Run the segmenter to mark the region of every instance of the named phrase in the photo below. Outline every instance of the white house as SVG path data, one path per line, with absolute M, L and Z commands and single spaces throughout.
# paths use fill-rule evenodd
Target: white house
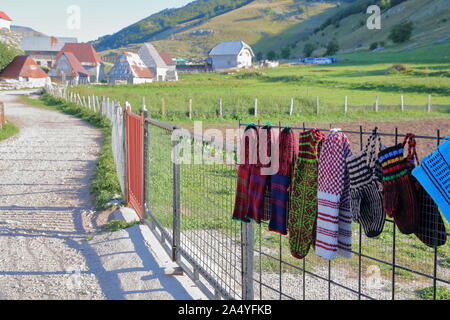
M 0 29 L 4 29 L 3 28 L 10 30 L 11 26 L 12 20 L 7 14 L 2 11 L 0 11 Z
M 212 65 L 214 70 L 234 69 L 241 68 L 247 68 L 252 66 L 252 58 L 255 56 L 253 51 L 249 45 L 242 41 L 225 41 L 213 48 L 209 54 L 210 59 L 211 57 Z
M 63 52 L 58 58 L 53 69 L 49 73 L 50 76 L 53 82 L 56 82 L 73 85 L 77 85 L 89 83 L 89 76 L 88 72 L 81 64 L 72 52 Z
M 178 74 L 176 70 L 176 64 L 172 60 L 168 54 L 162 51 L 158 51 L 151 43 L 145 43 L 141 48 L 138 54 L 142 60 L 154 75 L 156 81 L 178 81 Z
M 90 82 L 99 82 L 105 79 L 104 69 L 104 65 L 101 60 L 100 57 L 92 45 L 88 43 L 66 43 L 58 55 L 57 58 L 64 52 L 71 52 L 77 59 L 88 73 L 89 74 Z
M 126 52 L 120 56 L 115 64 L 108 74 L 108 84 L 133 84 L 152 83 L 154 76 L 152 73 L 139 56 L 139 55 L 134 53 Z
M 3 82 L 20 85 L 21 88 L 30 88 L 43 87 L 50 83 L 50 78 L 33 59 L 29 56 L 16 56 L 13 60 L 0 74 L 0 82 Z

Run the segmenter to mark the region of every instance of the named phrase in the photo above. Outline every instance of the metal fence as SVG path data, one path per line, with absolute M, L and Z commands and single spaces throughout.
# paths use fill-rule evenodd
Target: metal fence
M 245 224 L 231 220 L 235 200 L 237 172 L 236 165 L 220 163 L 179 164 L 173 156 L 178 154 L 180 143 L 172 141 L 172 133 L 178 127 L 147 118 L 144 127 L 144 203 L 145 221 L 157 236 L 168 253 L 211 299 L 279 299 L 283 300 L 330 299 L 430 299 L 449 298 L 450 282 L 450 248 L 449 244 L 436 248 L 427 247 L 415 237 L 401 234 L 391 219 L 387 219 L 383 234 L 377 238 L 367 238 L 359 225 L 354 222 L 353 239 L 353 258 L 330 261 L 320 258 L 312 252 L 303 261 L 290 256 L 288 238 L 268 231 L 267 222 L 260 224 Z M 192 154 L 214 154 L 222 152 L 226 156 L 236 157 L 236 150 L 224 150 L 209 138 L 189 133 L 184 142 L 193 145 Z M 361 126 L 358 131 L 342 130 L 350 139 L 355 153 L 362 148 L 370 132 L 365 132 Z M 439 129 L 434 136 L 416 136 L 418 144 L 437 145 L 442 141 Z M 391 133 L 380 133 L 384 144 L 389 145 L 399 142 L 404 135 L 396 130 Z M 119 169 L 124 167 L 123 158 L 115 156 Z M 310 129 L 303 126 L 292 128 L 298 132 Z M 123 122 L 113 129 L 113 134 L 119 133 Z M 274 129 L 283 129 L 281 124 Z M 266 200 L 270 202 L 269 193 Z

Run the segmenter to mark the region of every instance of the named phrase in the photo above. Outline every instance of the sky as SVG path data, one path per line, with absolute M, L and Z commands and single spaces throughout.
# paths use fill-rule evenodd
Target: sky
M 114 33 L 125 27 L 165 8 L 173 8 L 183 6 L 193 0 L 84 0 L 43 0 L 37 1 L 23 0 L 3 1 L 0 5 L 0 10 L 8 14 L 13 20 L 13 25 L 17 25 L 29 27 L 50 36 L 54 36 L 77 37 L 80 42 L 84 42 L 97 39 L 98 37 Z

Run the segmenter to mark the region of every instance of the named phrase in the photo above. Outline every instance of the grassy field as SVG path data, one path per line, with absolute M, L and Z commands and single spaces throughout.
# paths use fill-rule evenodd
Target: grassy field
M 450 63 L 420 63 L 405 65 L 406 72 L 388 72 L 393 63 L 370 64 L 351 62 L 344 62 L 331 66 L 286 66 L 274 69 L 252 70 L 242 71 L 235 74 L 191 74 L 181 75 L 181 81 L 174 83 L 158 83 L 139 85 L 77 87 L 72 90 L 83 95 L 92 95 L 105 96 L 118 100 L 122 103 L 129 101 L 136 112 L 140 107 L 144 96 L 152 118 L 161 118 L 161 99 L 165 99 L 166 111 L 165 121 L 175 121 L 186 120 L 188 116 L 189 98 L 193 100 L 193 111 L 194 119 L 217 121 L 218 100 L 222 98 L 224 119 L 236 121 L 270 120 L 274 121 L 297 120 L 321 122 L 338 121 L 351 121 L 357 119 L 395 121 L 428 118 L 448 118 L 450 114 Z M 432 95 L 433 113 L 425 113 L 429 94 Z M 406 112 L 400 113 L 400 95 L 404 95 Z M 379 97 L 380 113 L 373 112 L 377 95 Z M 256 97 L 258 100 L 258 117 L 252 116 Z M 349 110 L 348 114 L 344 114 L 345 95 L 348 97 Z M 291 98 L 294 98 L 294 110 L 292 118 L 289 114 Z M 315 114 L 317 97 L 319 97 L 319 115 Z
M 19 132 L 19 128 L 16 127 L 12 122 L 6 121 L 6 123 L 0 131 L 0 141 L 5 140 L 15 135 Z

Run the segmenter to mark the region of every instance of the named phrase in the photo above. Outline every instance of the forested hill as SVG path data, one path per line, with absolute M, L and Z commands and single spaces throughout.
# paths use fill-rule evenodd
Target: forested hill
M 95 48 L 99 51 L 123 47 L 129 44 L 146 42 L 155 39 L 157 35 L 162 33 L 176 26 L 198 20 L 200 22 L 228 12 L 245 5 L 255 0 L 196 0 L 183 7 L 172 9 L 166 9 L 125 28 L 118 32 L 112 35 L 108 35 L 100 38 L 94 42 Z

